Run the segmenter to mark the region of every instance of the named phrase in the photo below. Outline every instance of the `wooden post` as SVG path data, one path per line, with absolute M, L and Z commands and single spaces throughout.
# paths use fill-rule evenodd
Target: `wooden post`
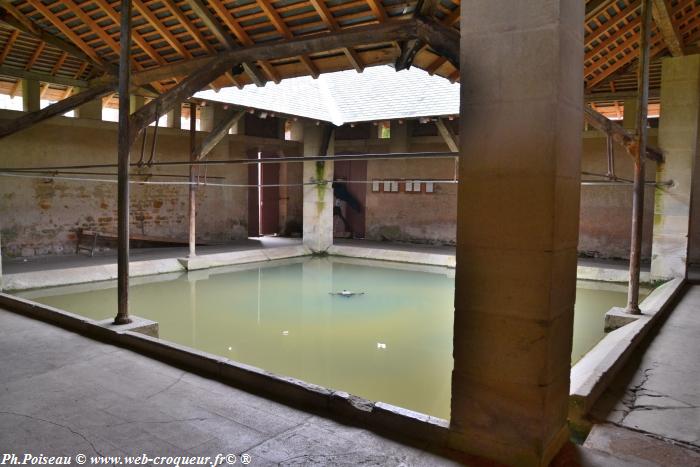
M 644 194 L 645 188 L 645 158 L 647 142 L 647 134 L 648 96 L 650 43 L 652 11 L 651 0 L 643 0 L 642 7 L 642 24 L 640 32 L 640 56 L 637 75 L 638 87 L 638 99 L 636 127 L 636 144 L 633 148 L 632 154 L 634 159 L 634 178 L 631 247 L 630 252 L 628 299 L 627 312 L 633 314 L 641 314 L 639 307 L 639 291 L 643 229 Z
M 190 183 L 189 188 L 189 257 L 196 257 L 196 188 L 194 184 L 195 180 L 195 165 L 190 165 L 189 170 L 189 179 Z M 196 159 L 195 149 L 196 143 L 196 113 L 197 107 L 195 103 L 190 103 L 190 120 L 189 147 L 190 161 L 195 163 Z
M 131 13 L 131 0 L 121 0 L 121 20 L 119 70 L 119 113 L 118 136 L 118 311 L 113 324 L 127 324 L 131 322 L 129 315 L 129 184 L 129 161 L 131 141 L 129 127 L 130 98 L 129 94 L 130 80 Z

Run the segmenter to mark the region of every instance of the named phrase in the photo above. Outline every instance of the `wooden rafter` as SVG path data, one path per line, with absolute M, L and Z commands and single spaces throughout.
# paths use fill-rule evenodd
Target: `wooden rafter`
M 19 35 L 19 31 L 13 30 L 10 36 L 8 41 L 3 49 L 0 53 L 0 64 L 4 63 L 5 60 L 9 54 L 16 40 Z
M 68 26 L 40 0 L 27 0 L 27 2 L 43 15 L 46 19 L 72 42 L 72 43 L 93 60 L 105 66 L 106 66 L 106 62 L 97 54 L 95 50 L 86 43 Z
M 253 41 L 234 16 L 224 5 L 221 0 L 208 0 L 213 9 L 224 22 L 227 27 L 231 30 L 241 44 L 248 46 L 254 45 Z M 272 64 L 263 60 L 258 62 L 263 70 L 273 82 L 278 83 L 282 80 Z
M 222 27 L 214 16 L 203 2 L 203 0 L 186 0 L 187 3 L 194 12 L 202 21 L 217 39 L 228 50 L 233 50 L 239 47 L 231 35 Z M 254 64 L 246 62 L 241 64 L 252 81 L 258 86 L 264 86 L 266 80 L 258 70 Z
M 26 71 L 27 70 L 31 70 L 32 68 L 43 51 L 45 47 L 46 43 L 42 42 L 40 42 L 25 66 Z
M 68 11 L 72 13 L 84 24 L 97 34 L 113 52 L 118 55 L 119 53 L 119 45 L 104 29 L 98 26 L 95 22 L 88 14 L 84 12 L 80 6 L 76 4 L 74 0 L 63 0 L 63 5 L 65 5 Z M 139 64 L 135 63 L 134 66 L 138 69 L 142 69 Z
M 652 15 L 655 23 L 669 50 L 673 56 L 680 56 L 684 55 L 683 42 L 677 27 L 673 20 L 670 7 L 668 0 L 653 0 L 652 5 Z
M 4 8 L 7 13 L 0 14 L 0 21 L 14 29 L 22 32 L 53 46 L 60 50 L 67 52 L 73 56 L 86 61 L 96 66 L 101 69 L 106 69 L 104 62 L 94 60 L 80 49 L 74 45 L 58 37 L 45 32 L 10 4 L 3 4 L 0 8 Z
M 445 17 L 441 22 L 446 26 L 451 27 L 459 20 L 461 8 L 459 5 L 447 15 Z M 432 75 L 448 60 L 444 57 L 437 57 L 424 69 L 430 74 Z
M 132 39 L 148 56 L 158 64 L 162 65 L 166 63 L 163 59 L 153 48 L 144 37 L 144 36 L 134 29 L 132 32 Z M 92 0 L 112 21 L 115 25 L 119 26 L 119 22 L 120 20 L 119 15 L 114 8 L 109 5 L 106 0 Z
M 337 22 L 323 0 L 309 0 L 323 22 L 327 25 L 329 30 L 334 32 L 340 29 Z M 359 73 L 363 72 L 364 66 L 361 60 L 355 51 L 350 48 L 345 47 L 341 49 L 353 67 Z
M 294 37 L 284 21 L 276 10 L 272 6 L 269 0 L 256 0 L 257 4 L 264 10 L 272 24 L 283 37 L 288 40 Z M 317 78 L 320 73 L 308 54 L 302 54 L 299 56 L 301 61 L 305 66 L 313 78 Z
M 192 58 L 192 54 L 190 52 L 172 33 L 169 29 L 164 26 L 154 12 L 149 9 L 147 5 L 144 4 L 142 0 L 133 0 L 133 6 L 139 13 L 161 36 L 172 48 L 182 56 L 186 58 Z

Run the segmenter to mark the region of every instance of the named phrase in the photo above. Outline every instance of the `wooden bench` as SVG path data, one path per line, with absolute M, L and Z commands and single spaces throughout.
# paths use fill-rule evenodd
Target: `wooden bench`
M 100 232 L 84 229 L 77 229 L 77 236 L 76 255 L 83 251 L 89 252 L 90 256 L 94 256 L 95 251 L 99 240 L 115 242 L 119 239 L 116 234 Z M 132 241 L 138 241 L 152 243 L 183 245 L 187 245 L 189 241 L 180 240 L 169 238 L 133 234 L 128 238 Z M 206 243 L 197 242 L 197 245 L 205 245 Z

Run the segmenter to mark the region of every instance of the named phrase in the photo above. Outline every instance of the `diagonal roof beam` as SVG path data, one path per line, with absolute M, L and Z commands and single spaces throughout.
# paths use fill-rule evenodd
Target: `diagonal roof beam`
M 206 26 L 223 45 L 229 50 L 234 50 L 238 48 L 238 45 L 231 35 L 227 33 L 207 7 L 202 0 L 186 0 L 186 2 L 197 16 L 201 19 Z M 245 62 L 242 65 L 246 73 L 255 84 L 260 87 L 264 86 L 267 80 L 253 63 Z
M 228 133 L 229 129 L 238 122 L 241 118 L 245 116 L 246 111 L 236 110 L 230 110 L 209 134 L 195 149 L 191 159 L 198 161 L 204 159 Z
M 413 63 L 415 57 L 422 48 L 425 47 L 425 42 L 419 39 L 412 41 L 408 41 L 400 44 L 400 48 L 401 52 L 395 63 L 395 68 L 397 72 L 405 69 L 409 69 Z M 421 17 L 432 17 L 437 7 L 437 0 L 418 0 L 413 15 L 414 18 Z
M 682 37 L 675 23 L 671 14 L 671 9 L 668 0 L 653 0 L 652 5 L 652 12 L 653 18 L 671 54 L 675 57 L 684 55 L 683 42 Z
M 417 33 L 417 21 L 393 21 L 370 26 L 352 28 L 334 33 L 302 37 L 280 42 L 262 44 L 223 53 L 214 58 L 196 59 L 164 67 L 158 70 L 150 70 L 135 74 L 132 81 L 135 86 L 167 77 L 187 75 L 184 80 L 167 92 L 138 110 L 131 117 L 131 143 L 135 139 L 140 131 L 157 118 L 157 114 L 166 113 L 175 105 L 185 100 L 228 70 L 233 64 L 253 60 L 274 60 L 298 56 L 303 53 L 311 54 L 337 50 L 341 48 L 383 43 L 414 38 Z
M 629 151 L 632 146 L 636 145 L 636 139 L 632 133 L 625 129 L 619 124 L 609 119 L 597 111 L 586 105 L 584 108 L 584 119 L 592 126 L 613 138 L 613 140 L 625 148 Z M 659 149 L 647 144 L 647 158 L 656 162 L 664 162 L 663 152 Z

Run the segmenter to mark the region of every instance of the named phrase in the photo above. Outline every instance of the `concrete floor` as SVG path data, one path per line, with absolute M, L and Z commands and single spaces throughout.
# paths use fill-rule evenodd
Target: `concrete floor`
M 592 412 L 594 419 L 598 421 L 586 442 L 587 447 L 609 452 L 614 451 L 623 457 L 637 460 L 640 465 L 659 465 L 700 466 L 700 357 L 700 285 L 691 285 L 668 318 L 655 333 L 647 338 L 648 346 L 639 350 L 636 357 L 630 362 L 600 399 Z
M 0 310 L 0 376 L 0 453 L 29 453 L 51 455 L 142 455 L 155 456 L 236 454 L 249 453 L 255 465 L 421 465 L 447 466 L 459 464 L 444 457 L 381 437 L 365 430 L 345 425 L 273 402 L 167 365 L 127 350 L 94 341 L 42 322 Z

